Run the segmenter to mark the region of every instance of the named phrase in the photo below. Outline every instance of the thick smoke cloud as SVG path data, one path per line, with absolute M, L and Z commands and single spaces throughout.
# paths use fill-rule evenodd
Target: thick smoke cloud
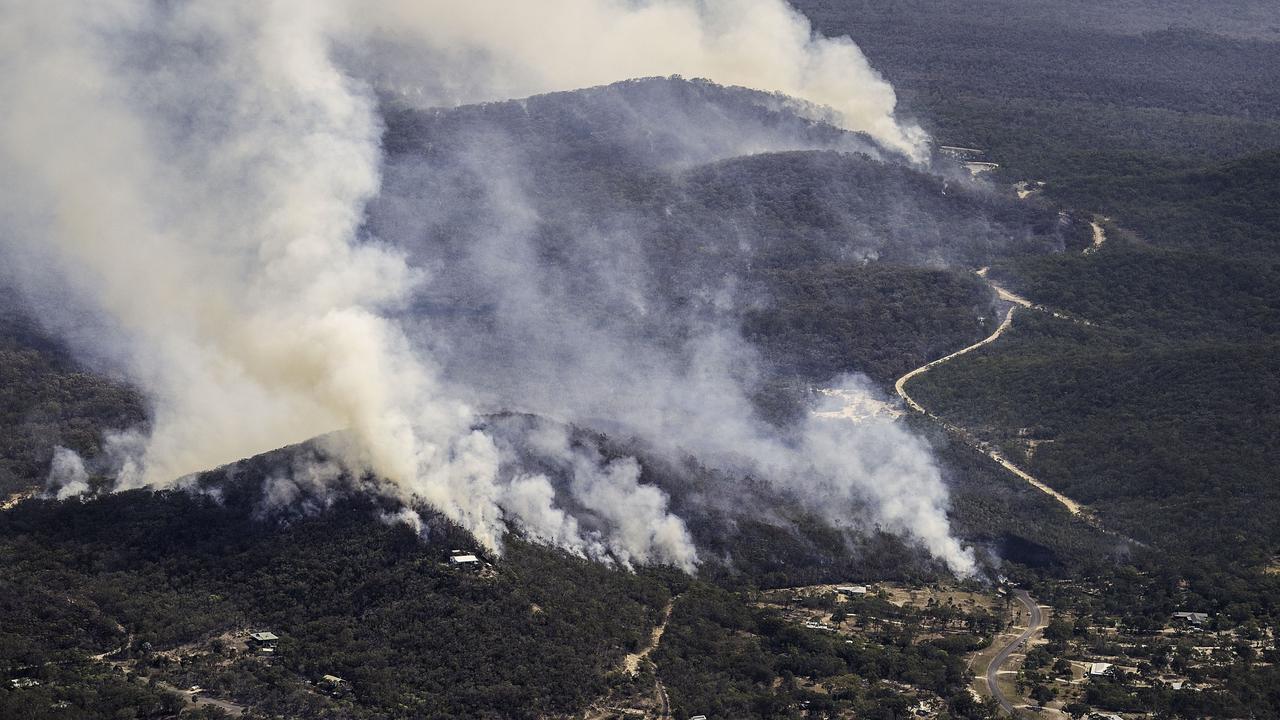
M 360 18 L 383 44 L 395 45 L 399 51 L 364 57 L 387 83 L 432 105 L 472 103 L 605 84 L 622 79 L 677 74 L 782 93 L 824 107 L 836 125 L 868 133 L 889 148 L 919 156 L 926 138 L 919 128 L 903 125 L 895 117 L 896 94 L 850 39 L 815 36 L 807 19 L 782 0 L 560 0 L 532 3 L 515 0 L 481 0 L 474 2 L 375 0 Z M 445 70 L 424 79 L 424 62 Z
M 971 556 L 951 537 L 946 519 L 947 495 L 928 447 L 890 416 L 853 419 L 814 415 L 783 431 L 761 416 L 750 395 L 762 380 L 763 364 L 738 330 L 739 306 L 752 300 L 733 274 L 669 279 L 670 266 L 656 264 L 652 250 L 634 241 L 642 233 L 624 217 L 574 216 L 592 205 L 584 197 L 565 208 L 542 209 L 528 198 L 538 184 L 522 167 L 520 151 L 462 150 L 462 165 L 449 161 L 434 167 L 411 152 L 389 161 L 387 185 L 373 212 L 393 219 L 380 230 L 414 252 L 415 264 L 448 269 L 424 293 L 432 307 L 448 307 L 452 297 L 465 309 L 481 304 L 491 311 L 450 313 L 432 319 L 422 334 L 453 380 L 467 389 L 474 405 L 496 409 L 516 408 L 636 435 L 672 458 L 687 454 L 739 474 L 758 474 L 838 526 L 865 527 L 874 524 L 915 537 L 954 568 L 970 568 Z M 853 377 L 834 381 L 845 403 L 885 404 L 866 380 Z M 465 233 L 454 214 L 467 207 L 479 226 Z M 430 199 L 418 195 L 427 174 L 438 182 Z M 444 242 L 433 229 L 448 226 L 460 241 Z M 476 148 L 511 147 L 488 134 Z M 684 127 L 667 128 L 682 137 Z
M 366 207 L 383 184 L 382 125 L 374 92 L 397 87 L 429 104 L 511 96 L 653 74 L 682 73 L 787 93 L 829 108 L 834 120 L 908 156 L 918 156 L 921 136 L 893 119 L 894 94 L 850 41 L 815 38 L 802 18 L 778 0 L 624 3 L 606 1 L 435 3 L 280 0 L 259 3 L 9 2 L 0 4 L 6 22 L 0 29 L 0 216 L 9 269 L 51 324 L 96 358 L 119 364 L 150 396 L 154 420 L 143 450 L 106 462 L 122 487 L 166 485 L 192 472 L 340 429 L 348 429 L 338 454 L 347 470 L 367 470 L 386 480 L 384 491 L 408 502 L 427 502 L 498 550 L 508 525 L 588 557 L 694 566 L 698 554 L 660 489 L 641 483 L 634 459 L 607 459 L 594 449 L 545 438 L 541 450 L 571 469 L 567 488 L 535 472 L 512 472 L 512 457 L 478 425 L 475 402 L 512 401 L 521 389 L 530 408 L 575 420 L 620 422 L 648 437 L 736 468 L 754 469 L 810 498 L 829 493 L 839 521 L 843 504 L 864 505 L 867 519 L 915 536 L 959 572 L 973 564 L 946 531 L 944 491 L 924 446 L 892 423 L 863 428 L 814 420 L 786 439 L 755 418 L 743 391 L 757 366 L 739 337 L 713 314 L 689 326 L 693 338 L 675 347 L 650 347 L 631 332 L 565 302 L 554 271 L 540 269 L 525 233 L 537 214 L 523 205 L 523 188 L 492 174 L 487 192 L 508 193 L 485 244 L 472 249 L 465 261 L 481 268 L 470 290 L 488 292 L 505 329 L 478 359 L 508 358 L 521 333 L 554 328 L 550 341 L 530 343 L 527 360 L 493 368 L 510 386 L 486 391 L 486 378 L 454 371 L 452 362 L 486 346 L 474 338 L 435 335 L 431 323 L 404 331 L 410 302 L 452 269 L 366 232 Z M 650 297 L 638 254 L 623 250 L 603 258 L 617 304 L 643 312 Z M 87 487 L 86 464 L 61 452 L 53 470 L 63 495 Z M 269 488 L 276 502 L 288 503 L 300 484 L 323 487 L 336 473 L 283 478 Z M 625 247 L 626 237 L 583 237 L 581 247 Z M 556 371 L 555 360 L 580 355 Z
M 3 143 L 7 241 L 32 271 L 18 280 L 43 281 L 55 274 L 59 290 L 101 316 L 118 338 L 129 372 L 153 400 L 154 426 L 139 474 L 121 482 L 161 485 L 185 474 L 340 428 L 351 428 L 361 464 L 390 480 L 398 491 L 427 499 L 495 546 L 502 531 L 500 512 L 485 499 L 494 496 L 495 451 L 487 437 L 471 431 L 472 411 L 441 393 L 431 366 L 412 353 L 401 331 L 382 314 L 419 280 L 397 252 L 358 235 L 363 205 L 378 188 L 381 126 L 370 91 L 332 63 L 332 43 L 351 24 L 337 3 L 126 3 L 11 5 L 6 9 Z

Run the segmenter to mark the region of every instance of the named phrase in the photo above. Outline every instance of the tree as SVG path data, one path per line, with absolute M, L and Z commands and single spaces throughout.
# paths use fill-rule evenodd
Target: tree
M 1063 711 L 1075 720 L 1079 720 L 1087 715 L 1090 711 L 1090 705 L 1076 701 L 1065 705 Z
M 1073 626 L 1064 618 L 1059 617 L 1051 621 L 1045 629 L 1043 635 L 1047 640 L 1052 641 L 1064 642 L 1072 637 L 1073 633 Z

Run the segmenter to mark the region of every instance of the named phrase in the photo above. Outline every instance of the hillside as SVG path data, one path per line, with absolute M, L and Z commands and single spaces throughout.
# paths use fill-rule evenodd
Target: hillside
M 385 143 L 391 153 L 384 192 L 369 208 L 370 230 L 406 249 L 424 267 L 450 267 L 425 290 L 416 306 L 427 324 L 456 339 L 440 346 L 458 372 L 503 383 L 521 363 L 530 376 L 577 348 L 547 347 L 555 334 L 536 329 L 583 320 L 585 332 L 682 344 L 701 324 L 745 334 L 770 365 L 774 384 L 823 382 L 840 373 L 865 372 L 888 386 L 893 374 L 922 362 L 937 350 L 978 337 L 990 312 L 989 295 L 967 270 L 999 258 L 1051 252 L 1080 241 L 1084 223 L 1062 222 L 1050 205 L 1020 202 L 1010 193 L 971 179 L 953 164 L 921 169 L 881 155 L 866 139 L 796 116 L 770 96 L 680 79 L 646 79 L 586 90 L 445 111 L 392 110 Z M 508 328 L 495 315 L 532 297 L 559 317 L 531 316 Z M 811 319 L 841 317 L 836 326 L 804 329 L 805 343 L 796 343 L 799 312 Z
M 68 212 L 84 250 L 124 236 L 127 262 L 93 253 L 85 274 L 120 272 L 112 307 L 142 308 L 117 340 L 178 378 L 247 378 L 254 392 L 212 404 L 225 431 L 287 410 L 331 410 L 354 427 L 201 470 L 164 489 L 113 492 L 106 468 L 117 431 L 146 430 L 182 382 L 153 387 L 149 361 L 123 370 L 56 331 L 74 297 L 49 290 L 54 312 L 0 286 L 0 719 L 451 718 L 723 720 L 1084 718 L 1268 718 L 1280 713 L 1280 13 L 1273 2 L 1171 0 L 796 0 L 817 33 L 850 36 L 896 91 L 898 113 L 932 133 L 934 156 L 918 162 L 831 124 L 830 112 L 778 94 L 672 75 L 448 108 L 361 76 L 385 48 L 299 43 L 333 18 L 290 17 L 250 45 L 284 64 L 221 63 L 220 29 L 150 53 L 147 34 L 112 60 L 143 74 L 124 104 L 147 108 L 135 138 L 163 130 L 164 168 L 141 178 L 198 190 L 101 217 L 72 202 L 29 211 Z M 186 321 L 211 332 L 185 335 L 155 299 L 149 249 L 180 256 L 162 290 L 192 284 Z M 85 457 L 87 492 L 63 499 L 44 491 L 59 446 Z M 405 55 L 396 79 L 464 59 L 477 84 L 489 69 L 483 48 L 438 54 Z M 361 431 L 409 453 L 408 480 L 350 468 L 371 463 Z M 84 199 L 141 196 L 131 163 L 116 163 Z M 299 103 L 286 79 L 310 61 L 326 72 L 305 76 L 344 102 Z M 74 156 L 53 179 L 80 188 L 107 151 Z M 974 555 L 971 577 L 931 548 L 922 527 Z M 973 146 L 998 168 L 975 176 L 937 145 Z M 210 71 L 221 95 L 196 82 L 166 96 L 187 63 Z M 202 284 L 253 263 L 266 267 L 254 283 Z M 256 404 L 277 381 L 308 403 Z M 289 110 L 244 134 L 238 123 L 278 103 Z M 922 499 L 933 512 L 915 526 L 901 520 Z M 188 229 L 214 248 L 165 242 Z M 657 540 L 679 543 L 687 555 L 648 553 Z M 1067 495 L 1084 509 L 1073 513 L 1033 482 Z M 138 342 L 174 337 L 163 359 Z M 51 179 L 17 176 L 5 187 L 17 191 Z

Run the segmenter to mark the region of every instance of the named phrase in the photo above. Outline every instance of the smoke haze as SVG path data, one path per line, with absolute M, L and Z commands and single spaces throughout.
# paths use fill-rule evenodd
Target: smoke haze
M 744 299 L 729 273 L 703 288 L 696 301 L 675 309 L 636 233 L 626 226 L 568 224 L 561 249 L 570 262 L 547 263 L 540 244 L 543 210 L 532 203 L 520 161 L 494 163 L 481 151 L 471 155 L 470 185 L 484 202 L 422 192 L 449 183 L 446 169 L 408 156 L 385 160 L 379 91 L 421 107 L 511 97 L 647 75 L 681 73 L 793 95 L 806 103 L 769 99 L 869 136 L 818 141 L 791 133 L 717 134 L 687 126 L 683 162 L 761 151 L 826 146 L 920 159 L 922 135 L 894 118 L 894 94 L 850 41 L 814 37 L 804 19 L 778 0 L 626 3 L 601 0 L 453 3 L 275 1 L 258 3 L 8 2 L 1 4 L 0 218 L 11 277 L 75 347 L 126 372 L 150 397 L 153 420 L 145 441 L 108 443 L 108 457 L 83 460 L 59 451 L 51 474 L 61 497 L 87 489 L 89 472 L 111 473 L 120 488 L 166 485 L 190 473 L 344 428 L 349 433 L 327 444 L 347 470 L 373 472 L 392 497 L 432 505 L 495 551 L 508 527 L 588 557 L 694 568 L 699 554 L 661 489 L 642 483 L 635 459 L 613 458 L 546 428 L 524 439 L 530 451 L 561 469 L 568 483 L 520 467 L 504 439 L 481 428 L 478 409 L 521 408 L 576 422 L 622 426 L 673 454 L 689 452 L 733 471 L 759 473 L 851 528 L 870 522 L 912 536 L 959 573 L 972 569 L 972 557 L 948 533 L 945 489 L 925 444 L 889 420 L 854 423 L 812 418 L 784 432 L 758 417 L 749 397 L 762 368 L 737 331 L 733 306 Z M 293 503 L 302 487 L 322 489 L 341 475 L 335 468 L 305 467 L 269 486 L 270 502 Z M 419 312 L 422 300 L 446 296 L 489 307 L 484 327 Z M 433 236 L 449 217 L 481 211 L 473 241 L 461 250 Z

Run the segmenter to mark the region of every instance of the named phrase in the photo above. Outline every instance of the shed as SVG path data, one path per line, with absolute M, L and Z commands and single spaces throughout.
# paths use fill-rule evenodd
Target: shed
M 274 654 L 279 638 L 274 633 L 267 631 L 262 631 L 249 634 L 248 645 L 252 648 L 263 654 Z

